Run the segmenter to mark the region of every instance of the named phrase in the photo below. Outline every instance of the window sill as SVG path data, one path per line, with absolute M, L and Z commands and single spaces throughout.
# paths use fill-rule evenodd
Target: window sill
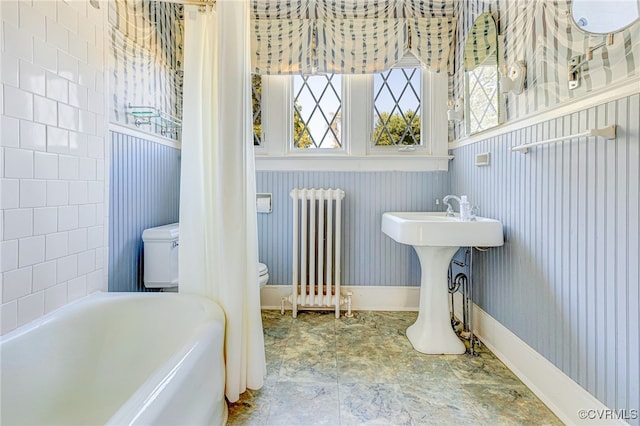
M 454 156 L 439 156 L 423 155 L 412 153 L 399 153 L 397 154 L 358 156 L 312 155 L 273 156 L 255 155 L 256 171 L 448 171 L 449 161 Z

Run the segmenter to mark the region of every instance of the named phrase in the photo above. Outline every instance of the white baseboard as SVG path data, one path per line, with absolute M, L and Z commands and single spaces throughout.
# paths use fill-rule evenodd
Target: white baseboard
M 549 361 L 504 326 L 480 308 L 473 304 L 473 324 L 474 332 L 481 342 L 485 345 L 528 387 L 547 405 L 562 422 L 569 425 L 619 425 L 628 424 L 622 420 L 592 419 L 581 419 L 578 414 L 582 410 L 586 410 L 587 415 L 593 417 L 605 417 L 611 410 Z M 459 292 L 454 299 L 455 312 L 462 312 L 462 296 Z
M 352 310 L 385 311 L 418 311 L 420 287 L 396 286 L 351 286 L 341 285 L 341 293 L 345 295 L 350 291 L 353 293 L 352 298 Z M 261 305 L 262 309 L 280 309 L 282 298 L 291 294 L 291 285 L 266 285 L 261 291 Z

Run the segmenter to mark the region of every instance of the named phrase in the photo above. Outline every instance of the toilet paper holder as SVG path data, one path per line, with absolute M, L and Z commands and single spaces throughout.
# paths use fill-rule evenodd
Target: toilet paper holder
M 258 213 L 272 213 L 272 193 L 256 193 L 256 208 Z

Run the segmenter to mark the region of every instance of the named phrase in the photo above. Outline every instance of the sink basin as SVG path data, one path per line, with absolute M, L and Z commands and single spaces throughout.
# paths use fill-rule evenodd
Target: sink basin
M 496 220 L 478 217 L 476 221 L 462 222 L 458 216 L 447 217 L 444 212 L 388 212 L 383 214 L 382 221 L 382 231 L 397 242 L 414 246 L 429 246 L 452 247 L 471 246 L 490 247 L 503 245 L 503 232 L 501 223 Z
M 447 274 L 449 265 L 453 256 L 460 247 L 472 246 L 491 247 L 504 245 L 502 224 L 496 220 L 478 217 L 476 221 L 462 222 L 458 216 L 448 217 L 442 212 L 386 212 L 382 218 L 382 231 L 397 242 L 413 246 L 418 256 L 421 267 L 421 286 L 418 319 L 406 331 L 407 337 L 417 351 L 428 354 L 462 354 L 466 350 L 464 344 L 458 339 L 451 326 L 448 299 Z

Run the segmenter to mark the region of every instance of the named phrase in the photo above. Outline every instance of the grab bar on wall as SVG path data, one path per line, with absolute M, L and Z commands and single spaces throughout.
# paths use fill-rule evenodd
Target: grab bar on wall
M 511 152 L 519 151 L 526 154 L 530 148 L 542 145 L 549 144 L 565 140 L 584 137 L 595 137 L 599 136 L 608 139 L 616 139 L 616 124 L 602 128 L 593 128 L 584 132 L 545 140 L 511 147 Z

